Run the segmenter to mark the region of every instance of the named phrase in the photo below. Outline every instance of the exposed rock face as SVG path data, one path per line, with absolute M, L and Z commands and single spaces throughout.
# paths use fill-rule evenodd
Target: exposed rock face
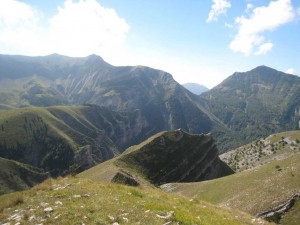
M 193 135 L 185 132 L 179 129 L 179 130 L 169 132 L 165 132 L 159 135 L 152 140 L 141 145 L 141 147 L 134 151 L 130 152 L 126 152 L 121 157 L 116 160 L 117 164 L 140 171 L 148 180 L 155 184 L 160 184 L 172 182 L 190 182 L 206 180 L 232 174 L 233 172 L 228 166 L 219 159 L 218 154 L 218 150 L 214 140 L 210 134 Z
M 300 193 L 296 193 L 284 203 L 268 211 L 260 213 L 256 215 L 257 217 L 265 219 L 271 222 L 279 223 L 282 215 L 290 210 L 294 205 L 297 200 L 299 200 L 300 196 Z

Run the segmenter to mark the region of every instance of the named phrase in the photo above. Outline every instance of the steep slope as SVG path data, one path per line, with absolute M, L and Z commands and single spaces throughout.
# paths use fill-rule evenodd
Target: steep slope
M 299 162 L 300 158 L 300 154 L 296 154 L 285 159 L 272 161 L 262 166 L 247 170 L 222 178 L 209 181 L 192 183 L 175 183 L 163 185 L 162 188 L 167 191 L 179 193 L 185 196 L 191 197 L 195 200 L 202 200 L 210 202 L 217 205 L 232 208 L 236 208 L 254 215 L 273 209 L 286 202 L 295 194 L 299 193 L 300 181 L 300 167 Z M 298 223 L 299 221 L 299 206 L 296 205 L 292 210 L 298 210 L 297 213 L 293 212 L 291 216 L 298 215 Z M 281 215 L 280 214 L 272 218 L 276 221 L 280 220 Z M 288 220 L 288 214 L 286 214 L 286 220 Z
M 68 171 L 69 167 L 74 164 L 78 166 L 80 170 L 88 168 L 98 163 L 111 158 L 128 147 L 144 139 L 143 134 L 152 129 L 142 120 L 138 110 L 130 114 L 122 113 L 117 113 L 107 109 L 91 105 L 84 106 L 60 106 L 44 108 L 40 108 L 36 107 L 3 111 L 0 112 L 0 157 L 16 160 L 25 163 L 44 169 L 55 176 L 60 175 Z
M 284 73 L 265 66 L 260 66 L 250 71 L 242 73 L 235 73 L 224 81 L 219 85 L 207 92 L 202 94 L 201 97 L 206 100 L 206 105 L 213 114 L 223 122 L 230 130 L 234 132 L 239 141 L 245 144 L 258 138 L 282 131 L 293 130 L 299 128 L 300 114 L 300 79 L 299 77 Z M 225 144 L 230 148 L 239 147 L 233 141 L 228 140 Z
M 159 133 L 151 137 L 137 146 L 133 146 L 128 149 L 121 155 L 116 158 L 102 164 L 96 166 L 80 174 L 80 177 L 82 177 L 105 181 L 112 181 L 115 177 L 120 175 L 130 177 L 140 183 L 145 183 L 149 182 L 156 185 L 168 182 L 190 182 L 211 179 L 227 175 L 233 172 L 229 167 L 218 158 L 218 151 L 215 143 L 211 135 L 192 135 L 180 130 L 165 132 Z
M 37 168 L 24 164 L 11 160 L 3 159 L 5 158 L 0 158 L 0 163 L 1 167 L 0 174 L 0 195 L 16 191 L 24 190 L 33 186 L 36 184 L 40 183 L 44 180 L 48 178 L 48 174 Z
M 270 224 L 262 220 L 258 220 L 251 216 L 236 210 L 228 210 L 220 208 L 204 202 L 192 202 L 183 197 L 171 194 L 165 193 L 157 189 L 127 187 L 120 185 L 96 182 L 89 180 L 69 178 L 55 180 L 49 180 L 25 192 L 12 194 L 4 196 L 0 196 L 0 224 L 8 223 L 13 224 L 19 223 L 24 224 L 127 224 L 151 224 L 155 225 L 168 224 L 183 224 L 190 225 L 195 224 L 212 225 L 219 224 L 217 225 Z

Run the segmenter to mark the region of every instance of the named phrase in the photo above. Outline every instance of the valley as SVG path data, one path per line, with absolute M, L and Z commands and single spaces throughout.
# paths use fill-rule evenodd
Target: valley
M 74 224 L 78 223 L 97 224 L 264 224 L 280 223 L 288 225 L 297 224 L 300 220 L 299 216 L 300 170 L 299 164 L 300 148 L 300 78 L 265 66 L 259 66 L 247 72 L 236 72 L 214 88 L 199 94 L 194 94 L 174 80 L 170 73 L 143 66 L 113 66 L 103 60 L 100 56 L 74 57 L 53 54 L 39 57 L 0 55 L 0 224 L 20 224 Z M 283 213 L 275 213 L 271 218 L 256 218 L 260 214 L 274 210 L 288 201 L 296 195 L 290 208 Z

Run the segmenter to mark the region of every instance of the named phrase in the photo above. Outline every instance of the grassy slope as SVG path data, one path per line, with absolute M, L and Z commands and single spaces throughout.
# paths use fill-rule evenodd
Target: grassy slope
M 72 144 L 74 144 L 72 140 L 60 129 L 57 127 L 62 127 L 63 122 L 54 117 L 46 108 L 32 107 L 28 108 L 20 109 L 16 110 L 2 111 L 0 115 L 0 125 L 1 123 L 0 132 L 1 142 L 6 144 L 6 146 L 11 147 L 16 147 L 17 144 L 26 144 L 31 141 L 33 137 L 33 133 L 40 132 L 46 127 L 50 130 L 51 135 L 61 137 L 66 140 Z
M 118 151 L 109 138 L 104 133 L 102 129 L 107 128 L 110 133 L 112 124 L 119 120 L 116 115 L 98 107 L 88 106 L 57 106 L 48 108 L 33 107 L 14 110 L 0 111 L 0 150 L 2 157 L 8 158 L 20 161 L 49 170 L 55 169 L 61 165 L 60 172 L 67 169 L 70 164 L 74 163 L 74 155 L 80 151 L 80 147 L 87 146 L 93 146 L 93 159 L 96 163 L 113 157 Z M 116 126 L 113 131 L 116 133 L 120 131 L 120 127 Z M 96 140 L 99 136 L 101 140 Z
M 178 196 L 173 194 L 165 193 L 157 189 L 141 188 L 136 188 L 113 184 L 103 183 L 87 180 L 75 178 L 66 178 L 57 180 L 49 180 L 25 192 L 6 195 L 0 197 L 0 223 L 10 222 L 15 223 L 12 216 L 15 215 L 15 219 L 19 214 L 21 224 L 39 224 L 37 223 L 49 224 L 112 224 L 116 222 L 120 224 L 174 224 L 196 224 L 218 225 L 259 224 L 268 224 L 268 223 L 254 218 L 244 213 L 234 210 L 225 210 L 201 201 L 190 201 L 184 197 Z M 171 216 L 167 216 L 171 211 L 175 213 Z M 47 207 L 51 212 L 44 212 Z M 167 218 L 159 218 L 159 216 L 166 216 Z
M 0 127 L 4 132 L 0 133 L 6 140 L 7 145 L 13 147 L 18 142 L 21 144 L 28 142 L 28 138 L 32 138 L 31 134 L 39 129 L 41 129 L 45 126 L 49 127 L 51 134 L 62 138 L 71 144 L 71 145 L 80 144 L 87 135 L 96 136 L 95 132 L 96 126 L 90 122 L 86 116 L 90 107 L 88 106 L 53 106 L 48 108 L 38 107 L 33 107 L 7 111 L 2 111 L 0 115 L 0 123 L 4 128 Z
M 300 182 L 300 165 L 299 163 L 300 157 L 299 153 L 298 155 L 291 156 L 285 159 L 271 162 L 263 166 L 248 170 L 243 171 L 239 173 L 218 179 L 214 180 L 196 183 L 174 184 L 169 184 L 166 188 L 170 191 L 183 194 L 183 195 L 195 198 L 197 200 L 204 200 L 222 206 L 239 209 L 245 211 L 254 215 L 258 213 L 272 208 L 286 201 L 293 194 L 299 192 Z
M 0 195 L 6 193 L 23 190 L 33 186 L 34 185 L 41 182 L 49 176 L 41 170 L 31 166 L 17 162 L 12 160 L 8 160 L 3 158 L 0 158 L 0 163 L 1 167 L 0 174 Z

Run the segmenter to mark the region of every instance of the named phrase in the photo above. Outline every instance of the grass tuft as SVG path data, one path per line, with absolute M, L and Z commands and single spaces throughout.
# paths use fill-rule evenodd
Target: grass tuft
M 0 212 L 1 214 L 4 210 L 4 209 L 13 207 L 18 205 L 24 203 L 24 198 L 23 193 L 15 193 L 13 194 L 9 194 L 4 196 L 0 196 Z

